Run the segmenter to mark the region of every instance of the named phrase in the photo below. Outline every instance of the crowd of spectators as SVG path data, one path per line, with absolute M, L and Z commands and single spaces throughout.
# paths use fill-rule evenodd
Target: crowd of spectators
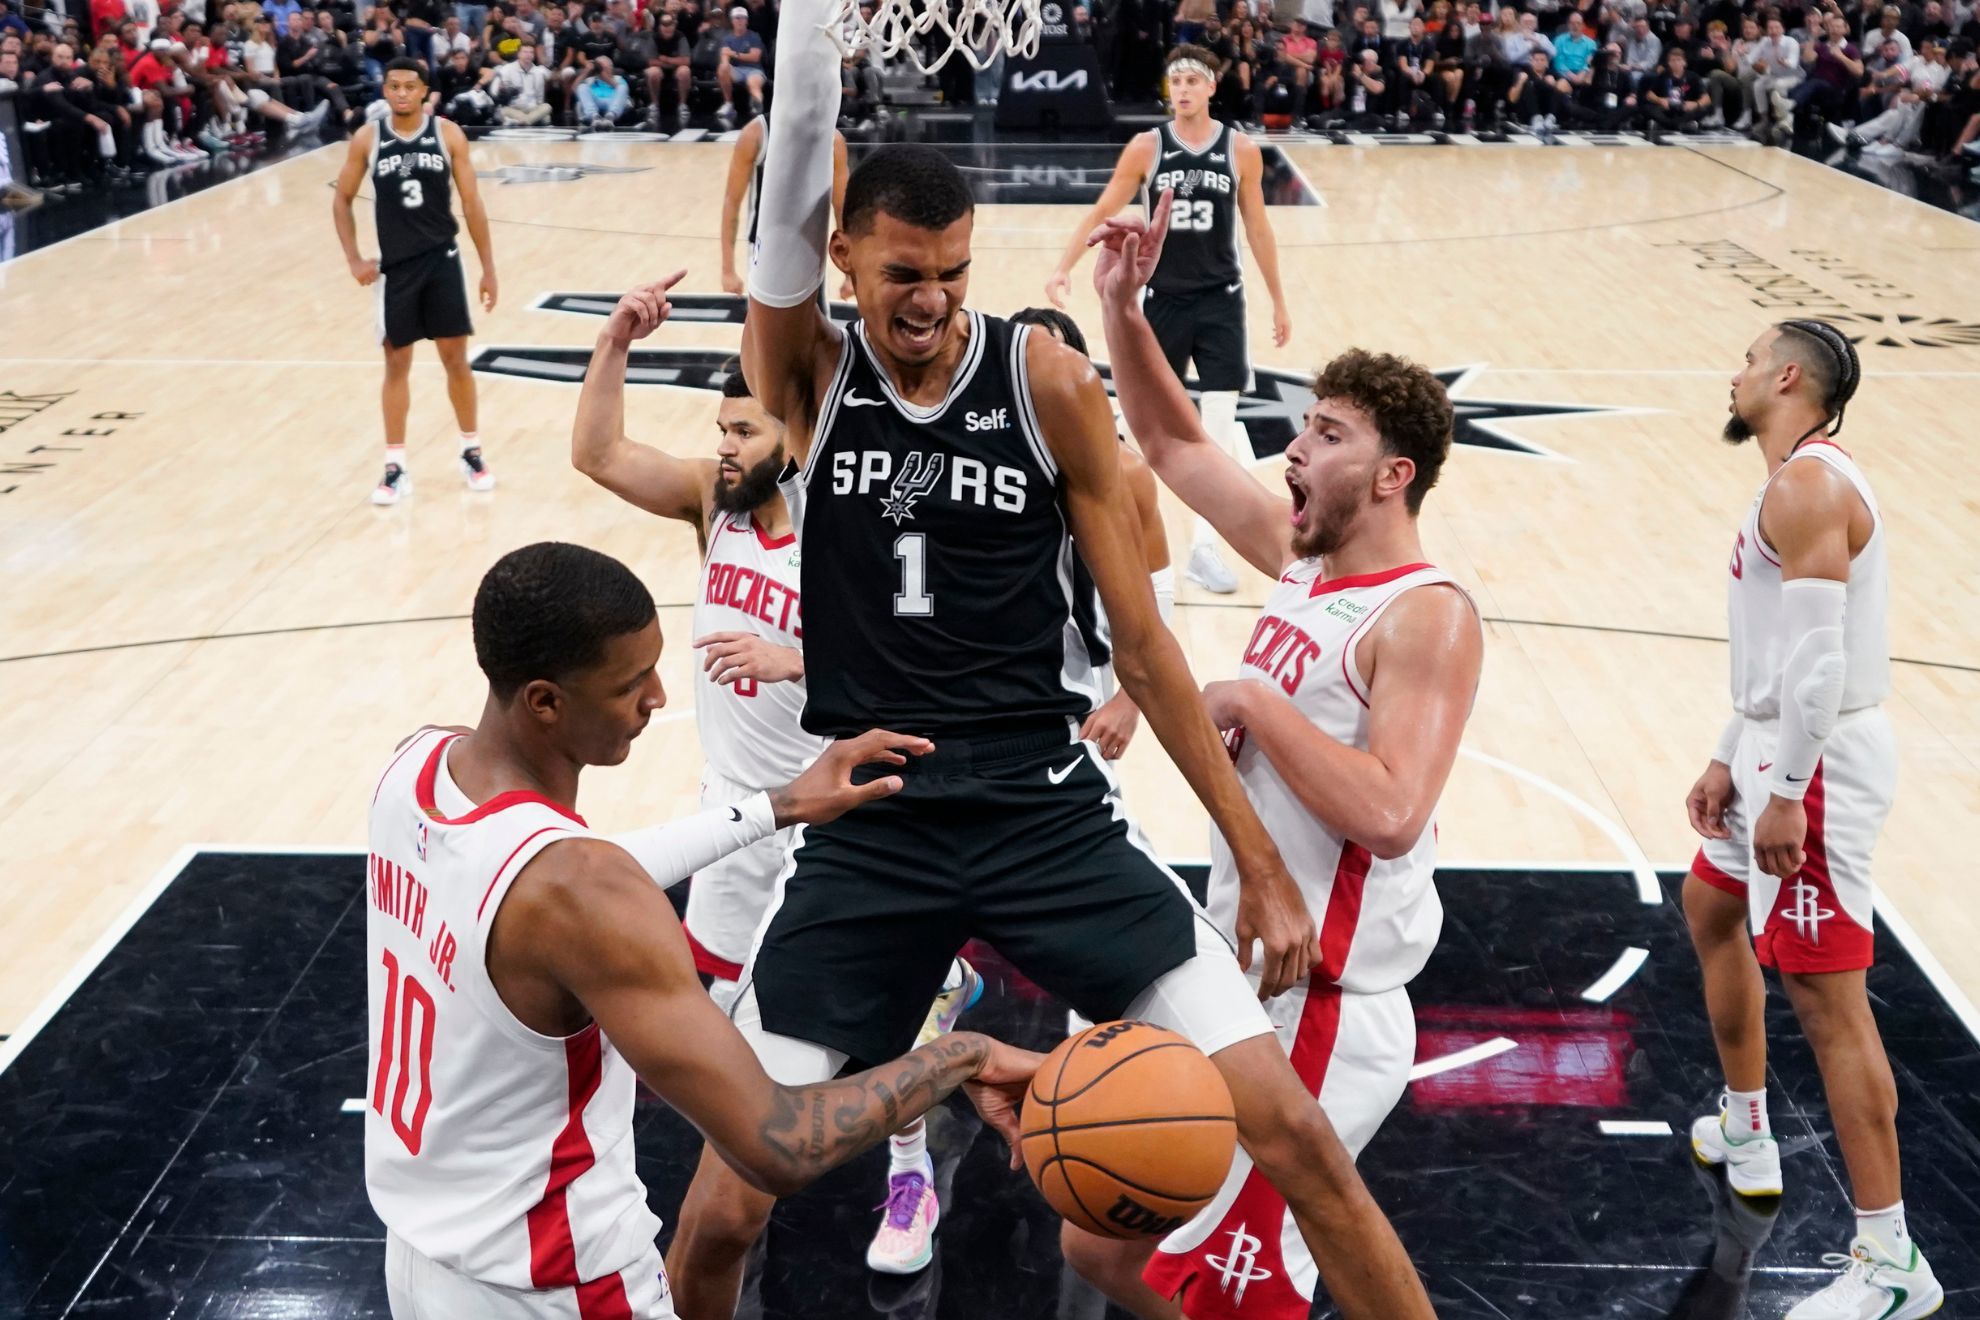
M 1565 127 L 1607 131 L 1641 129 L 1651 136 L 1727 128 L 1776 145 L 1828 136 L 1847 148 L 1971 160 L 1980 125 L 1980 0 L 1564 0 L 1532 0 L 1496 6 L 1457 0 L 1116 0 L 1097 23 L 1118 100 L 1153 99 L 1164 49 L 1180 41 L 1202 46 L 1215 56 L 1221 77 L 1212 113 L 1251 126 L 1496 132 L 1511 122 L 1543 134 Z
M 1686 133 L 1725 127 L 1776 144 L 1829 137 L 1848 150 L 1921 154 L 1959 162 L 1980 155 L 1980 0 L 1530 0 L 1494 5 L 1467 0 L 1099 0 L 1070 8 L 1070 37 L 1096 44 L 1118 102 L 1158 101 L 1164 52 L 1182 42 L 1208 49 L 1221 73 L 1213 113 L 1248 126 L 1497 132 L 1512 123 L 1542 134 L 1564 127 Z M 65 0 L 0 0 L 0 125 L 0 197 L 22 194 L 24 179 L 63 192 L 318 130 L 375 109 L 384 64 L 406 55 L 427 67 L 432 110 L 466 124 L 672 128 L 699 114 L 724 127 L 762 113 L 771 88 L 779 0 L 613 0 L 378 0 L 338 0 L 310 9 L 293 0 Z M 882 109 L 882 69 L 864 54 L 844 63 L 843 127 L 867 124 Z M 939 79 L 947 101 L 995 100 L 997 70 L 979 76 L 955 59 Z

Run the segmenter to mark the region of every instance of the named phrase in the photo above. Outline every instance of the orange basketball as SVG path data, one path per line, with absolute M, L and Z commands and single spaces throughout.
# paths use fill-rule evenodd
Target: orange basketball
M 1215 1196 L 1234 1159 L 1236 1132 L 1231 1096 L 1216 1066 L 1184 1037 L 1147 1023 L 1122 1021 L 1096 1025 L 1065 1040 L 1048 1057 L 1033 1080 L 1021 1116 L 1021 1150 L 1031 1178 L 1055 1210 L 1075 1226 L 1113 1239 L 1156 1238 L 1183 1224 Z

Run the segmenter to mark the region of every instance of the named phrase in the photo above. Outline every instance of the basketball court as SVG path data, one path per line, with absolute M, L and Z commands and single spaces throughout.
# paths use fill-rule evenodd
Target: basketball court
M 462 490 L 438 360 L 420 350 L 409 443 L 416 495 L 380 510 L 374 301 L 344 274 L 327 216 L 342 144 L 312 151 L 0 265 L 0 838 L 0 1064 L 0 1314 L 384 1315 L 380 1229 L 362 1191 L 362 856 L 367 796 L 390 747 L 420 723 L 472 723 L 482 702 L 466 620 L 476 581 L 500 553 L 538 539 L 575 539 L 631 563 L 660 602 L 668 703 L 622 767 L 586 776 L 583 811 L 606 832 L 692 811 L 699 785 L 686 627 L 699 556 L 690 531 L 629 508 L 570 469 L 570 425 L 589 346 L 620 291 L 685 265 L 683 310 L 633 356 L 627 432 L 681 454 L 714 452 L 712 374 L 739 344 L 741 303 L 720 293 L 715 236 L 727 145 L 535 136 L 476 144 L 503 292 L 473 341 L 494 495 Z M 1899 1080 L 1908 1210 L 1958 1313 L 1980 1296 L 1980 931 L 1971 840 L 1980 823 L 1980 506 L 1963 488 L 1966 432 L 1980 408 L 1980 227 L 1797 156 L 1727 143 L 1566 149 L 1289 141 L 1268 152 L 1268 195 L 1295 332 L 1274 350 L 1263 298 L 1251 307 L 1255 387 L 1239 407 L 1265 480 L 1275 481 L 1314 366 L 1351 344 L 1404 353 L 1443 373 L 1459 412 L 1458 445 L 1422 520 L 1428 554 L 1474 593 L 1488 621 L 1483 689 L 1439 816 L 1445 935 L 1413 993 L 1422 1037 L 1416 1081 L 1362 1163 L 1447 1317 L 1730 1316 L 1707 1262 L 1756 1251 L 1751 1315 L 1775 1315 L 1814 1286 L 1847 1225 L 1847 1198 L 1816 1072 L 1776 990 L 1770 1001 L 1771 1078 L 1791 1189 L 1767 1223 L 1694 1174 L 1682 1134 L 1719 1081 L 1675 887 L 1695 847 L 1682 802 L 1727 714 L 1725 572 L 1734 528 L 1764 474 L 1754 450 L 1720 443 L 1730 374 L 1768 321 L 1818 315 L 1858 336 L 1865 378 L 1841 438 L 1874 481 L 1890 527 L 1898 801 L 1877 853 L 1883 894 L 1872 990 Z M 877 1165 L 859 1162 L 779 1211 L 753 1293 L 760 1315 L 1100 1316 L 1100 1302 L 1061 1277 L 1051 1212 L 958 1108 L 937 1127 L 945 1208 L 938 1267 L 889 1293 L 860 1267 Z M 1041 301 L 1057 250 L 1108 174 L 1118 143 L 1025 145 L 938 115 L 922 135 L 947 142 L 978 190 L 971 305 L 1002 315 Z M 1185 864 L 1206 855 L 1205 816 L 1144 726 L 1122 763 L 1129 801 L 1164 856 Z M 1235 598 L 1180 585 L 1176 629 L 1199 680 L 1232 672 L 1269 583 L 1247 572 Z M 982 950 L 994 991 L 973 1020 L 1037 1048 L 1064 1034 L 1064 1015 Z M 670 1222 L 697 1142 L 657 1101 L 641 1109 L 642 1173 Z M 1080 269 L 1071 309 L 1098 342 L 1098 306 Z M 1172 547 L 1187 548 L 1189 515 L 1164 493 Z

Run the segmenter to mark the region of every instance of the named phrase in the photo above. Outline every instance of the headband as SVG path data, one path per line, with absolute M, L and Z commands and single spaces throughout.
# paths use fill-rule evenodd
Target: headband
M 1166 73 L 1171 76 L 1180 71 L 1196 72 L 1207 81 L 1216 82 L 1217 76 L 1208 65 L 1197 59 L 1185 57 L 1171 62 L 1166 69 Z

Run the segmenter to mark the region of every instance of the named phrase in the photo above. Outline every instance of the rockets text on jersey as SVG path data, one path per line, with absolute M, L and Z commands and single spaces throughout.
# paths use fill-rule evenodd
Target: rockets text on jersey
M 718 514 L 712 525 L 704 568 L 693 608 L 692 633 L 697 638 L 717 632 L 746 632 L 779 646 L 803 651 L 803 628 L 800 605 L 801 553 L 795 531 L 776 539 L 767 535 L 749 513 Z M 825 740 L 804 731 L 800 724 L 806 698 L 805 681 L 764 683 L 748 677 L 720 685 L 697 663 L 695 701 L 697 729 L 707 763 L 726 780 L 760 790 L 787 784 L 815 760 Z
M 1318 820 L 1257 746 L 1247 744 L 1240 729 L 1228 740 L 1245 793 L 1283 856 L 1320 929 L 1321 957 L 1311 974 L 1354 993 L 1373 994 L 1404 985 L 1420 970 L 1437 942 L 1443 912 L 1433 884 L 1435 845 L 1434 816 L 1409 854 L 1391 859 L 1377 859 L 1362 845 L 1334 834 Z M 1403 592 L 1452 580 L 1428 564 L 1412 564 L 1377 573 L 1325 580 L 1319 559 L 1292 564 L 1270 594 L 1240 661 L 1239 677 L 1267 682 L 1322 731 L 1345 745 L 1367 749 L 1369 694 L 1355 657 L 1356 647 L 1376 620 Z M 1214 831 L 1208 911 L 1227 935 L 1234 932 L 1239 887 L 1232 855 L 1221 833 Z

